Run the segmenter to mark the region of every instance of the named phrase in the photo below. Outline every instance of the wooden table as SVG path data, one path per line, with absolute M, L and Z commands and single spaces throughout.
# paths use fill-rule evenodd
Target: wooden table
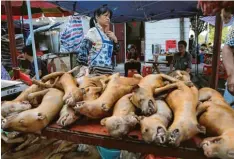
M 106 128 L 100 125 L 100 121 L 89 121 L 81 120 L 72 126 L 67 128 L 63 128 L 55 124 L 50 125 L 42 131 L 42 135 L 51 138 L 55 138 L 74 142 L 99 146 L 116 149 L 127 150 L 133 152 L 143 153 L 150 154 L 154 154 L 158 156 L 165 156 L 181 158 L 186 159 L 196 158 L 197 159 L 207 159 L 204 155 L 202 150 L 197 148 L 192 140 L 182 144 L 182 145 L 177 148 L 170 147 L 165 145 L 161 146 L 158 146 L 154 144 L 148 144 L 143 141 L 141 135 L 139 126 L 135 131 L 130 132 L 128 136 L 122 139 L 115 139 L 109 135 Z
M 152 71 L 153 74 L 156 70 L 157 73 L 161 73 L 160 72 L 158 68 L 158 65 L 161 64 L 169 64 L 167 63 L 169 62 L 165 61 L 160 62 L 150 61 L 145 62 L 148 63 L 153 64 Z
M 167 66 L 168 67 L 169 67 L 173 60 L 174 54 L 159 54 L 156 56 L 165 56 L 166 58 L 167 63 L 168 61 Z

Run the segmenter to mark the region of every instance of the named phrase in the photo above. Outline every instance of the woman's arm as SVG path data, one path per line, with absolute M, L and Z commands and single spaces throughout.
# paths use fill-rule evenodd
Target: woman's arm
M 234 57 L 233 53 L 234 54 L 231 47 L 227 45 L 226 44 L 223 48 L 222 52 L 223 62 L 228 76 L 232 76 L 230 75 L 234 74 Z
M 79 65 L 83 65 L 87 66 L 88 64 L 88 59 L 89 51 L 90 51 L 92 47 L 92 43 L 93 44 L 91 40 L 84 38 L 86 39 L 83 39 L 80 45 L 80 47 L 77 52 L 77 61 Z
M 117 52 L 121 51 L 120 50 L 120 46 L 119 42 L 115 43 L 115 41 L 113 45 L 114 45 L 113 52 L 115 52 L 117 55 Z
M 129 62 L 133 60 L 133 56 L 131 52 L 129 52 L 131 51 L 127 52 L 127 61 L 129 61 Z
M 227 81 L 227 87 L 229 92 L 233 95 L 234 95 L 234 54 L 233 56 L 234 52 L 233 50 L 229 45 L 225 45 L 222 51 L 223 61 L 223 63 L 224 65 L 228 76 Z
M 228 33 L 226 41 L 222 51 L 223 61 L 228 77 L 227 80 L 227 84 L 228 90 L 233 96 L 234 94 L 234 41 L 234 26 L 232 26 L 229 33 Z

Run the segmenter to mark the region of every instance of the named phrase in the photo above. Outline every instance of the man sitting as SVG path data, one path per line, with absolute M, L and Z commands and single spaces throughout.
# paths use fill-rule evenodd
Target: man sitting
M 170 66 L 170 71 L 172 71 L 174 66 L 175 70 L 182 70 L 188 72 L 191 76 L 190 72 L 191 74 L 192 62 L 192 55 L 187 52 L 186 51 L 187 44 L 185 40 L 184 42 L 183 40 L 178 42 L 178 48 L 179 52 L 175 54 L 174 55 L 172 64 Z
M 27 45 L 29 46 L 25 46 L 23 50 L 24 56 L 24 58 L 30 62 L 29 68 L 25 73 L 30 75 L 31 78 L 35 78 L 35 69 L 33 56 L 32 45 Z M 40 78 L 48 74 L 48 71 L 45 63 L 39 58 L 37 58 L 38 68 L 39 76 Z
M 127 61 L 124 66 L 125 72 L 125 77 L 128 77 L 128 70 L 131 69 L 136 69 L 139 74 L 141 73 L 141 67 L 140 58 L 135 45 L 132 45 L 127 55 Z

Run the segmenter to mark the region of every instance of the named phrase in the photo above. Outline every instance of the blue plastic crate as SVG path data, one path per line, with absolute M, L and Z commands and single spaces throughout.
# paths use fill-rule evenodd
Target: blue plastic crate
M 102 159 L 118 159 L 120 156 L 120 150 L 114 149 L 109 149 L 102 147 L 97 146 L 97 150 L 99 151 L 99 155 L 100 154 Z

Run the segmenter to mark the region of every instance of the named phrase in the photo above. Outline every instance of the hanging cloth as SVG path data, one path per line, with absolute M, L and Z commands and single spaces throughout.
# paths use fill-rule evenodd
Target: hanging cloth
M 74 52 L 78 50 L 81 42 L 84 37 L 84 34 L 82 22 L 82 18 L 83 17 L 74 15 L 75 16 L 70 17 L 70 19 L 65 29 L 61 34 L 60 39 L 60 52 L 63 53 L 67 53 Z

